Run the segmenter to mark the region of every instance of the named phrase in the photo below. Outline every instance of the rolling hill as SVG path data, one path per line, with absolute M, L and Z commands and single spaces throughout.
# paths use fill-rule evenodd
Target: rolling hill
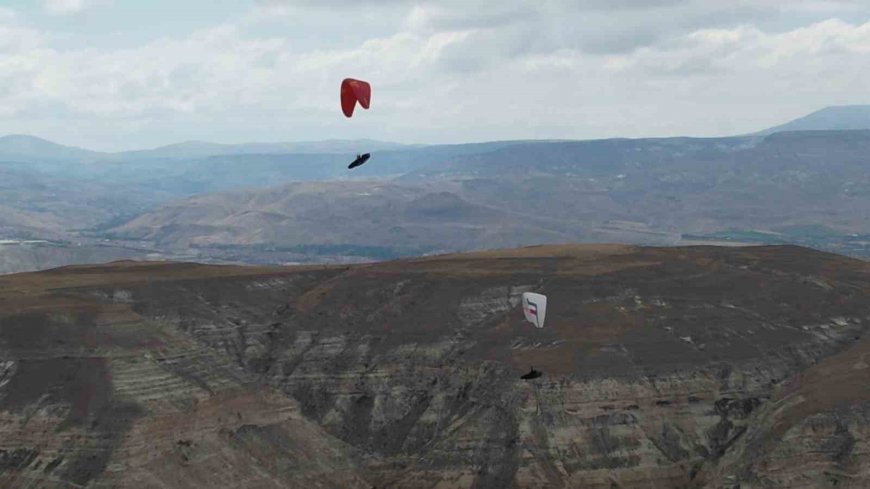
M 723 243 L 792 243 L 858 256 L 870 256 L 868 157 L 870 130 L 829 130 L 838 127 L 859 127 L 864 107 L 829 108 L 767 134 L 725 138 L 612 139 L 588 141 L 504 141 L 453 145 L 407 146 L 368 140 L 228 145 L 192 141 L 144 151 L 103 153 L 63 146 L 29 136 L 0 137 L 0 208 L 0 239 L 44 239 L 117 249 L 106 258 L 153 253 L 203 261 L 263 263 L 381 259 L 422 253 L 544 243 L 601 241 L 661 245 L 700 242 Z M 374 151 L 372 160 L 350 172 L 345 166 L 357 151 Z M 32 270 L 35 262 L 61 264 L 65 261 L 21 262 L 21 270 Z M 390 189 L 376 196 L 369 190 L 380 186 Z M 73 256 L 59 249 L 58 260 Z
M 463 154 L 410 171 L 389 182 L 319 182 L 196 197 L 149 212 L 109 231 L 113 239 L 146 240 L 159 247 L 268 246 L 331 245 L 392 247 L 395 256 L 405 256 L 408 250 L 448 251 L 545 243 L 609 241 L 650 244 L 675 244 L 685 237 L 754 242 L 795 242 L 857 255 L 870 253 L 866 244 L 870 229 L 866 216 L 870 208 L 870 173 L 866 172 L 870 143 L 870 131 L 782 132 L 761 138 L 611 140 L 574 142 L 539 142 L 517 143 L 481 153 Z M 445 209 L 427 214 L 410 208 L 425 203 L 413 200 L 425 197 Z
M 524 223 L 511 214 L 497 208 L 470 203 L 441 185 L 400 185 L 383 182 L 313 182 L 293 184 L 276 188 L 211 195 L 178 202 L 142 216 L 111 230 L 111 239 L 147 241 L 162 249 L 262 246 L 280 247 L 316 246 L 330 247 L 338 245 L 387 251 L 389 256 L 405 256 L 427 252 L 463 250 L 538 241 L 542 239 L 567 241 L 568 233 L 550 230 L 535 223 Z
M 97 160 L 106 156 L 108 154 L 74 147 L 62 145 L 37 137 L 26 135 L 8 135 L 0 137 L 0 161 L 50 162 L 71 161 L 88 161 Z

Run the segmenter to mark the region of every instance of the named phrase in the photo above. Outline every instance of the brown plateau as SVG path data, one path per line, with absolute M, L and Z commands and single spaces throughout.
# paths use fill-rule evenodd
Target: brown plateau
M 101 266 L 76 266 L 0 277 L 0 487 L 52 488 L 105 487 L 166 488 L 390 487 L 750 488 L 870 487 L 870 263 L 793 246 L 648 248 L 613 245 L 563 245 L 429 257 L 355 266 L 249 267 L 123 261 Z M 547 325 L 539 330 L 524 322 L 518 299 L 524 290 L 548 295 Z M 518 378 L 532 366 L 545 374 L 528 382 Z

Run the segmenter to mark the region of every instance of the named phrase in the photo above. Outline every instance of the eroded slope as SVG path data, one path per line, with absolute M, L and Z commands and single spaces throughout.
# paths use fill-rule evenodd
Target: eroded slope
M 274 487 L 318 484 L 328 487 L 724 487 L 867 486 L 867 392 L 863 385 L 865 337 L 870 316 L 870 268 L 867 263 L 795 247 L 658 249 L 617 246 L 548 246 L 345 267 L 254 268 L 122 262 L 103 267 L 74 267 L 1 278 L 0 449 L 0 481 L 17 484 L 152 487 Z M 522 322 L 518 296 L 527 289 L 548 294 L 547 328 L 539 331 Z M 517 378 L 532 364 L 546 375 L 529 383 Z

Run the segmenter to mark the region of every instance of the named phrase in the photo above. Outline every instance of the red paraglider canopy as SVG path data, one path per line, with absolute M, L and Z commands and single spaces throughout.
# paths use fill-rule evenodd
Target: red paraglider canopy
M 354 79 L 349 78 L 342 80 L 340 93 L 342 110 L 345 116 L 350 118 L 352 115 L 357 101 L 365 109 L 369 109 L 371 94 L 371 88 L 368 82 Z

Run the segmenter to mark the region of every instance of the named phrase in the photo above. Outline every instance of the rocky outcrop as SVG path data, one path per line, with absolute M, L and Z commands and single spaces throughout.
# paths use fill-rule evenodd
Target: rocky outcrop
M 150 286 L 161 287 L 158 277 L 168 266 L 140 267 L 127 263 L 104 268 L 74 267 L 46 273 L 3 278 L 2 290 L 3 313 L 0 340 L 4 359 L 0 366 L 0 487 L 310 487 L 321 483 L 334 487 L 367 487 L 358 475 L 356 452 L 304 417 L 298 403 L 287 395 L 260 384 L 236 362 L 158 320 L 146 319 L 130 311 L 131 292 L 122 286 L 69 292 L 67 285 L 129 279 L 137 274 L 155 272 Z
M 0 279 L 3 309 L 0 368 L 0 481 L 19 484 L 151 487 L 292 487 L 319 484 L 324 487 L 742 487 L 864 487 L 870 394 L 863 382 L 870 342 L 865 342 L 870 312 L 870 268 L 866 263 L 793 247 L 722 249 L 715 248 L 537 247 L 510 251 L 439 257 L 348 267 L 249 268 L 121 263 L 106 267 L 77 267 Z M 547 327 L 539 331 L 523 321 L 517 297 L 526 289 L 549 295 Z M 545 375 L 528 382 L 518 378 L 531 364 Z

